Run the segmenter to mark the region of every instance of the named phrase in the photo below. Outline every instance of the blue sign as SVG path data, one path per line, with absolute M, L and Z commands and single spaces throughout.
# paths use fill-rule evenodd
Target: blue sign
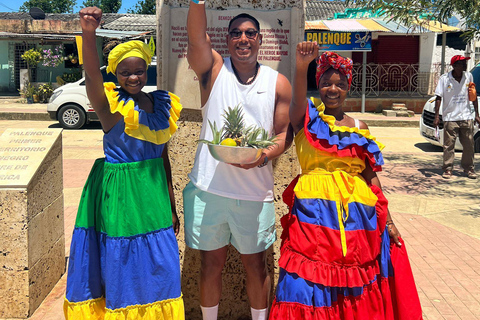
M 371 32 L 343 32 L 327 31 L 323 31 L 305 30 L 305 41 L 315 41 L 319 44 L 320 50 L 337 51 L 371 51 Z

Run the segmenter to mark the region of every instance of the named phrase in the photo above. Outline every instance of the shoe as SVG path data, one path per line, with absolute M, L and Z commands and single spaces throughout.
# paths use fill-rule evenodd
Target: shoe
M 472 168 L 471 170 L 465 171 L 464 172 L 465 176 L 469 178 L 470 179 L 476 179 L 477 177 L 477 176 L 474 170 Z
M 452 176 L 452 171 L 448 169 L 444 171 L 442 177 L 445 179 L 450 179 Z

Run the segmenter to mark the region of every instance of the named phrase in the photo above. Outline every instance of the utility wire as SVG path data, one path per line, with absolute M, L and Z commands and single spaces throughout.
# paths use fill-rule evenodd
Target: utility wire
M 1 2 L 0 1 L 0 6 L 2 6 L 12 11 L 16 11 L 15 10 L 7 6 Z

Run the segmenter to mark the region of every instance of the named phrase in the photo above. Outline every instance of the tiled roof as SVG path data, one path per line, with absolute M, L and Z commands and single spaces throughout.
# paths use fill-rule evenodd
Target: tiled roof
M 156 15 L 130 14 L 104 13 L 102 16 L 102 24 L 101 28 L 104 29 L 122 31 L 156 31 Z M 33 20 L 29 13 L 21 12 L 0 12 L 0 20 Z M 55 14 L 47 13 L 44 20 L 69 21 L 79 20 L 79 13 L 71 14 Z
M 312 21 L 333 18 L 335 13 L 344 12 L 347 7 L 344 1 L 324 1 L 310 0 L 306 0 L 305 13 L 305 21 Z
M 156 31 L 156 15 L 136 14 L 127 14 L 114 20 L 109 23 L 102 24 L 102 29 L 116 30 L 121 31 Z

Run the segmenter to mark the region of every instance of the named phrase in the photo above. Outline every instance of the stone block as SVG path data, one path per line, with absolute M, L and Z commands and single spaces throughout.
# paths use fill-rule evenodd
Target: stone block
M 55 243 L 51 244 L 51 249 L 36 262 L 29 270 L 29 295 L 30 315 L 36 310 L 41 303 L 54 287 L 55 285 L 65 272 L 65 239 L 63 234 Z
M 391 117 L 396 117 L 396 111 L 390 110 L 383 110 L 382 113 L 384 116 Z
M 392 106 L 392 110 L 399 111 L 407 110 L 406 105 L 403 103 L 393 103 Z
M 408 112 L 409 111 L 396 111 L 396 117 L 408 117 L 410 116 Z
M 28 219 L 29 221 L 37 214 L 60 197 L 63 193 L 63 172 L 62 149 L 61 139 L 60 142 L 53 145 L 51 150 L 45 157 L 41 165 L 39 166 L 34 179 L 33 178 L 28 186 Z
M 23 271 L 11 270 L 7 270 L 0 266 L 0 319 L 7 318 L 27 318 L 29 315 L 29 291 L 28 270 Z
M 60 238 L 64 237 L 63 201 L 63 195 L 62 195 L 30 221 L 28 227 L 28 240 L 29 244 L 28 249 L 29 267 L 35 264 L 50 251 L 52 244 L 57 242 Z
M 27 195 L 26 190 L 22 189 L 4 189 L 0 188 L 0 223 L 5 223 L 18 221 L 22 221 L 26 220 L 27 214 Z M 0 247 L 1 249 L 1 242 Z
M 6 223 L 0 222 L 0 266 L 3 270 L 14 271 L 22 271 L 28 268 L 28 227 L 26 222 L 17 221 L 15 222 L 10 222 Z
M 55 285 L 65 271 L 65 255 L 62 149 L 61 129 L 6 129 L 0 138 L 0 318 L 25 319 L 32 314 Z

